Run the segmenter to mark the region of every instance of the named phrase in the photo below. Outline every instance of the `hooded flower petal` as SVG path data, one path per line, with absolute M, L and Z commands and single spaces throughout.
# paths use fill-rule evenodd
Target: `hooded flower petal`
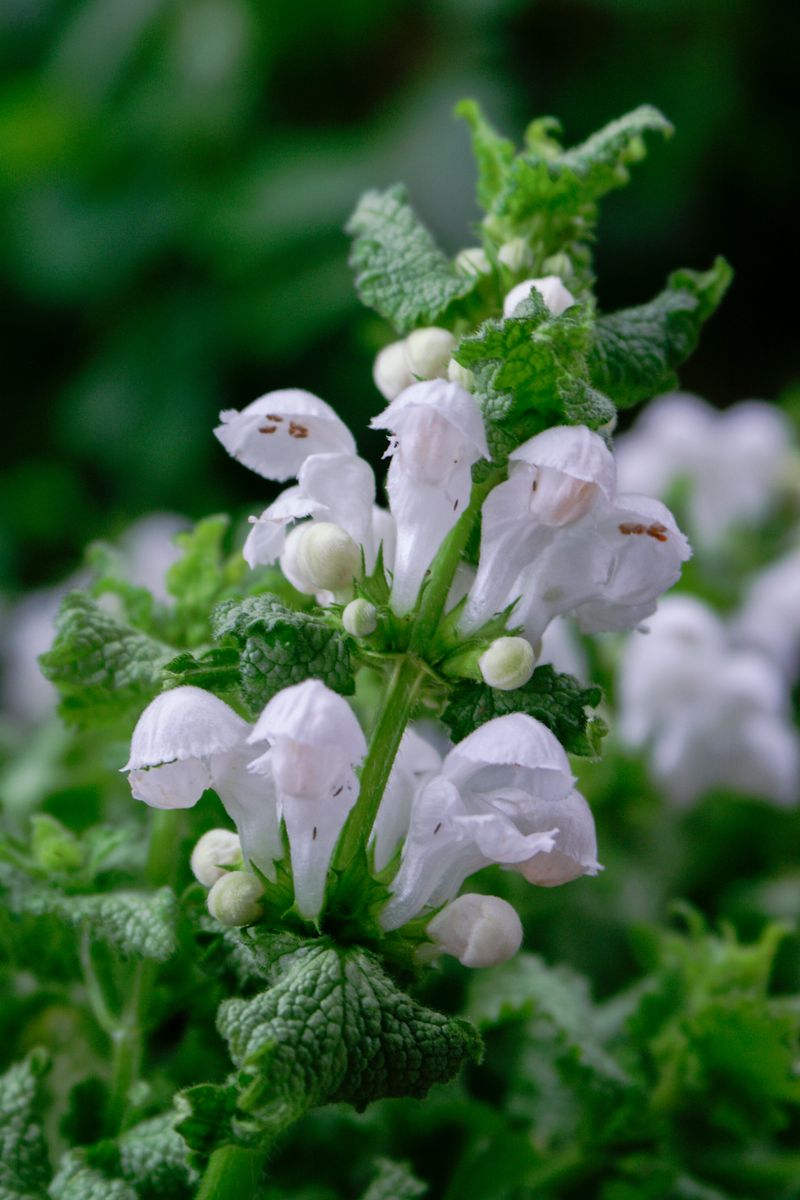
M 548 854 L 538 854 L 526 862 L 519 864 L 516 868 L 529 882 L 546 887 L 558 886 L 584 875 L 594 876 L 602 869 L 597 861 L 597 845 L 594 819 L 585 798 L 578 791 L 572 791 L 567 797 L 556 802 L 542 802 L 542 820 L 557 827 L 554 848 Z
M 449 752 L 439 773 L 423 785 L 414 801 L 409 829 L 399 870 L 391 885 L 393 895 L 380 918 L 385 929 L 398 928 L 428 906 L 435 906 L 453 898 L 468 875 L 493 862 L 516 867 L 554 849 L 558 832 L 553 816 L 572 791 L 574 781 L 563 746 L 540 722 L 524 714 L 515 713 L 488 721 Z M 570 803 L 563 814 L 569 817 Z
M 333 851 L 358 790 L 354 767 L 366 753 L 366 742 L 358 722 L 345 700 L 316 680 L 309 680 L 279 692 L 266 706 L 249 737 L 250 743 L 269 742 L 269 749 L 249 765 L 253 773 L 270 777 L 275 788 L 279 812 L 285 823 L 289 841 L 297 909 L 305 918 L 314 919 L 323 906 L 327 875 Z
M 305 459 L 311 454 L 326 453 L 342 453 L 355 456 L 356 448 L 352 434 L 329 405 L 309 392 L 299 389 L 282 389 L 265 394 L 241 411 L 227 410 L 220 414 L 221 424 L 213 431 L 227 451 L 246 466 L 268 479 L 284 481 L 297 475 Z
M 388 452 L 392 457 L 387 483 L 390 506 L 397 528 L 397 541 L 391 606 L 399 616 L 409 611 L 413 606 L 426 571 L 444 539 L 469 503 L 472 463 L 489 454 L 482 419 L 474 398 L 456 383 L 434 380 L 413 385 L 398 396 L 372 423 L 373 428 L 388 429 L 394 435 Z
M 561 426 L 549 429 L 522 444 L 511 454 L 508 480 L 493 489 L 483 506 L 481 547 L 478 572 L 461 620 L 461 629 L 466 632 L 474 630 L 517 598 L 512 587 L 522 571 L 543 552 L 556 536 L 556 531 L 573 525 L 596 507 L 613 497 L 615 477 L 613 457 L 600 436 L 582 426 Z

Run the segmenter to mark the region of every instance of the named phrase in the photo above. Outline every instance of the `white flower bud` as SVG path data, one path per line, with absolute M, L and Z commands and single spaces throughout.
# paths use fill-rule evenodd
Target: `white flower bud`
M 427 934 L 441 951 L 454 956 L 465 966 L 475 968 L 496 966 L 508 960 L 516 954 L 522 944 L 523 930 L 518 914 L 507 902 L 498 897 L 475 894 L 465 894 L 456 899 L 435 916 L 427 926 Z
M 337 592 L 349 586 L 361 570 L 361 553 L 358 546 L 346 531 L 336 524 L 320 521 L 311 521 L 296 527 L 287 538 L 281 558 L 281 566 L 290 582 L 301 591 L 308 593 L 327 591 Z
M 239 837 L 235 832 L 225 829 L 212 829 L 203 834 L 193 849 L 190 860 L 190 867 L 195 877 L 203 886 L 210 888 L 225 875 L 229 873 L 226 868 L 237 867 L 242 861 L 242 851 Z
M 405 340 L 405 352 L 408 366 L 413 376 L 425 380 L 442 377 L 446 374 L 448 364 L 456 343 L 454 336 L 447 330 L 437 327 L 428 327 L 415 330 Z
M 551 276 L 557 276 L 563 281 L 570 277 L 573 273 L 573 265 L 569 256 L 563 252 L 557 252 L 557 253 L 545 259 L 542 265 L 545 272 L 544 278 Z
M 260 902 L 264 888 L 256 876 L 244 871 L 233 871 L 224 875 L 213 884 L 207 898 L 207 905 L 210 915 L 222 924 L 229 927 L 241 927 L 253 924 L 263 915 L 263 907 Z
M 466 390 L 471 390 L 474 382 L 474 375 L 472 371 L 458 363 L 455 359 L 451 358 L 448 364 L 447 375 L 449 380 L 458 384 Z
M 529 641 L 521 637 L 502 637 L 495 640 L 479 659 L 478 665 L 483 679 L 489 686 L 502 690 L 512 690 L 525 684 L 532 676 L 536 659 L 534 648 Z
M 374 605 L 361 597 L 350 602 L 345 608 L 342 615 L 342 621 L 345 631 L 352 636 L 359 638 L 369 636 L 377 627 L 377 611 Z
M 502 245 L 498 253 L 498 260 L 512 272 L 517 273 L 531 261 L 529 248 L 525 239 L 518 237 Z
M 392 400 L 415 381 L 407 360 L 405 341 L 399 340 L 384 347 L 376 357 L 373 367 L 373 379 L 377 388 L 387 400 Z
M 460 251 L 456 257 L 455 264 L 457 270 L 466 275 L 480 275 L 492 273 L 492 265 L 482 247 L 469 247 Z
M 540 278 L 527 280 L 515 286 L 505 297 L 503 311 L 506 318 L 512 316 L 519 304 L 530 296 L 531 290 L 534 286 L 552 315 L 557 316 L 575 303 L 575 298 L 564 285 L 561 279 L 556 274 Z

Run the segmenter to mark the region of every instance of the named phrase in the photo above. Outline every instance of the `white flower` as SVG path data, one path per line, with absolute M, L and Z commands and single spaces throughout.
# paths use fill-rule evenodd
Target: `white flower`
M 558 316 L 576 302 L 574 297 L 565 286 L 561 278 L 555 275 L 550 275 L 542 278 L 526 280 L 512 288 L 505 298 L 503 308 L 504 317 L 508 318 L 512 316 L 519 305 L 530 296 L 531 289 L 535 288 L 553 316 Z
M 269 749 L 249 765 L 256 778 L 268 778 L 275 790 L 278 808 L 288 834 L 296 904 L 301 915 L 311 920 L 321 912 L 330 860 L 347 816 L 357 797 L 358 788 L 354 768 L 366 753 L 366 742 L 358 721 L 345 700 L 317 680 L 309 680 L 281 691 L 267 704 L 248 739 L 250 743 L 269 742 Z
M 499 965 L 515 955 L 522 944 L 523 932 L 521 921 L 515 909 L 500 897 L 468 893 L 459 897 L 440 911 L 428 924 L 426 931 L 434 944 L 431 951 L 453 955 L 466 967 L 481 968 Z
M 238 830 L 245 859 L 254 862 L 267 876 L 274 878 L 274 861 L 283 856 L 274 794 L 264 783 L 247 772 L 248 762 L 253 756 L 246 742 L 252 728 L 219 698 L 197 687 L 183 686 L 163 693 L 154 699 L 139 718 L 132 737 L 129 761 L 122 770 L 127 771 L 133 796 L 156 808 L 187 808 L 195 805 L 205 790 L 213 787 Z
M 601 437 L 582 426 L 561 426 L 551 428 L 523 443 L 510 455 L 508 479 L 492 490 L 483 505 L 479 569 L 459 625 L 465 633 L 474 630 L 517 598 L 512 588 L 520 574 L 552 541 L 557 530 L 574 522 L 594 507 L 603 498 L 610 501 L 614 490 L 614 464 L 612 456 Z
M 699 601 L 682 596 L 667 600 L 649 623 L 650 633 L 630 640 L 624 652 L 619 683 L 621 714 L 619 736 L 632 747 L 648 746 L 651 771 L 672 801 L 689 804 L 713 788 L 722 788 L 784 804 L 796 803 L 800 779 L 800 744 L 789 717 L 787 688 L 779 669 L 760 653 L 733 649 L 723 623 Z
M 239 836 L 230 829 L 211 829 L 202 835 L 192 850 L 190 865 L 193 875 L 203 885 L 209 888 L 227 873 L 227 869 L 241 863 L 243 856 Z
M 351 433 L 332 408 L 321 399 L 302 389 L 282 389 L 265 394 L 241 411 L 227 410 L 220 414 L 221 423 L 213 432 L 232 456 L 262 476 L 280 482 L 296 476 L 308 455 L 331 453 L 355 455 L 355 444 Z
M 534 857 L 559 849 L 571 864 L 566 872 L 562 862 L 553 873 L 569 878 L 581 873 L 595 874 L 599 868 L 594 855 L 584 852 L 593 846 L 593 823 L 588 808 L 579 814 L 576 803 L 569 800 L 575 784 L 565 752 L 556 738 L 539 722 L 525 714 L 515 713 L 488 721 L 448 752 L 439 773 L 422 786 L 415 799 L 399 871 L 390 886 L 393 894 L 380 919 L 386 929 L 398 928 L 428 906 L 434 907 L 454 898 L 466 877 L 493 862 L 523 870 L 532 878 Z
M 390 863 L 408 830 L 413 800 L 421 783 L 439 769 L 442 755 L 410 725 L 404 733 L 373 827 L 372 842 L 375 870 L 380 872 Z
M 664 497 L 675 483 L 683 479 L 689 484 L 688 511 L 691 533 L 707 546 L 715 545 L 738 524 L 763 519 L 779 493 L 788 461 L 791 432 L 787 419 L 775 406 L 759 401 L 743 401 L 721 412 L 694 395 L 670 392 L 648 406 L 630 433 L 619 437 L 616 448 L 620 486 L 626 490 L 645 491 Z
M 782 670 L 787 680 L 794 681 L 800 669 L 800 549 L 796 549 L 768 566 L 755 577 L 748 588 L 741 611 L 735 619 L 733 629 L 736 641 L 761 650 Z
M 589 671 L 585 651 L 576 634 L 570 619 L 566 617 L 557 617 L 552 620 L 542 636 L 538 665 L 551 664 L 556 671 L 572 675 L 582 681 L 589 680 Z
M 391 512 L 398 527 L 391 606 L 399 616 L 412 610 L 425 573 L 443 540 L 469 503 L 472 463 L 489 454 L 482 419 L 474 398 L 455 383 L 436 380 L 413 385 L 400 394 L 371 424 L 373 428 L 389 429 L 393 436 L 387 454 L 392 457 L 387 482 Z

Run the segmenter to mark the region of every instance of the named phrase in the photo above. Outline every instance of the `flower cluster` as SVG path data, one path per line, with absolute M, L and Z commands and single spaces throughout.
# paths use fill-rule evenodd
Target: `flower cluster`
M 316 599 L 352 638 L 379 638 L 377 608 L 358 592 L 361 580 L 383 567 L 390 619 L 411 625 L 439 549 L 473 503 L 473 468 L 490 459 L 486 425 L 466 372 L 450 361 L 455 341 L 445 330 L 421 329 L 380 353 L 374 378 L 389 404 L 371 423 L 389 434 L 388 512 L 377 505 L 374 472 L 357 454 L 352 434 L 326 402 L 302 390 L 269 392 L 241 412 L 223 412 L 216 435 L 231 455 L 268 480 L 295 480 L 253 522 L 243 553 L 251 566 L 279 563 L 293 586 Z M 500 898 L 458 894 L 467 878 L 495 863 L 540 886 L 553 886 L 599 871 L 593 815 L 577 790 L 566 752 L 551 729 L 522 710 L 484 720 L 455 745 L 440 741 L 438 750 L 411 725 L 397 741 L 367 828 L 371 870 L 386 886 L 377 921 L 386 933 L 422 919 L 429 935 L 420 957 L 448 951 L 470 966 L 489 965 L 515 952 L 522 938 L 518 917 Z M 478 568 L 455 562 L 446 586 L 453 638 L 477 648 L 472 677 L 509 692 L 529 681 L 546 629 L 557 615 L 571 612 L 588 631 L 632 629 L 655 610 L 657 597 L 677 579 L 690 548 L 668 509 L 656 499 L 618 492 L 614 457 L 604 436 L 582 425 L 556 425 L 521 442 L 484 492 Z M 154 699 L 134 730 L 128 770 L 134 796 L 154 806 L 185 808 L 213 787 L 238 830 L 238 842 L 217 830 L 195 850 L 193 870 L 209 891 L 209 911 L 225 924 L 247 924 L 263 915 L 262 894 L 288 856 L 296 912 L 304 921 L 320 924 L 340 838 L 359 799 L 359 779 L 368 744 L 353 710 L 344 698 L 313 678 L 277 692 L 251 724 L 215 695 L 191 686 L 178 687 Z M 575 303 L 561 279 L 552 276 L 518 284 L 504 305 L 510 315 L 535 291 L 555 317 Z

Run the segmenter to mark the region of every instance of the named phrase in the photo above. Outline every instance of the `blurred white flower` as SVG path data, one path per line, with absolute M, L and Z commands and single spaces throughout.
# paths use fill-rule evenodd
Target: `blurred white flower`
M 787 687 L 779 670 L 763 653 L 733 648 L 728 630 L 710 609 L 691 597 L 674 597 L 664 601 L 660 611 L 648 622 L 649 634 L 632 636 L 624 650 L 619 680 L 620 738 L 633 748 L 647 747 L 652 774 L 672 800 L 686 805 L 716 787 L 785 804 L 796 803 L 800 784 L 800 742 L 790 720 Z
M 436 380 L 414 384 L 403 392 L 371 422 L 372 427 L 392 432 L 387 456 L 392 456 L 387 481 L 390 509 L 398 530 L 391 601 L 393 610 L 400 616 L 412 610 L 425 574 L 444 538 L 468 506 L 472 483 L 471 466 L 480 458 L 489 457 L 482 417 L 474 398 L 456 383 Z
M 788 465 L 791 433 L 787 418 L 773 405 L 759 401 L 742 401 L 720 412 L 695 395 L 677 392 L 659 397 L 645 409 L 630 432 L 619 437 L 616 444 L 617 469 L 620 487 L 627 491 L 644 491 L 664 498 L 680 480 L 688 485 L 688 515 L 691 535 L 706 546 L 715 546 L 741 521 L 756 522 L 767 514 L 781 490 Z
M 488 721 L 456 745 L 446 756 L 439 771 L 420 788 L 414 801 L 399 870 L 391 885 L 392 897 L 380 917 L 385 929 L 396 929 L 428 907 L 435 907 L 454 898 L 467 876 L 494 862 L 520 870 L 532 881 L 551 885 L 598 871 L 593 822 L 588 806 L 572 800 L 574 779 L 563 747 L 544 725 L 525 714 L 515 713 Z M 538 871 L 533 862 L 556 851 L 550 870 Z
M 800 670 L 800 549 L 796 549 L 768 566 L 751 580 L 742 607 L 733 624 L 733 632 L 737 642 L 761 650 L 779 667 L 789 681 L 795 681 Z

